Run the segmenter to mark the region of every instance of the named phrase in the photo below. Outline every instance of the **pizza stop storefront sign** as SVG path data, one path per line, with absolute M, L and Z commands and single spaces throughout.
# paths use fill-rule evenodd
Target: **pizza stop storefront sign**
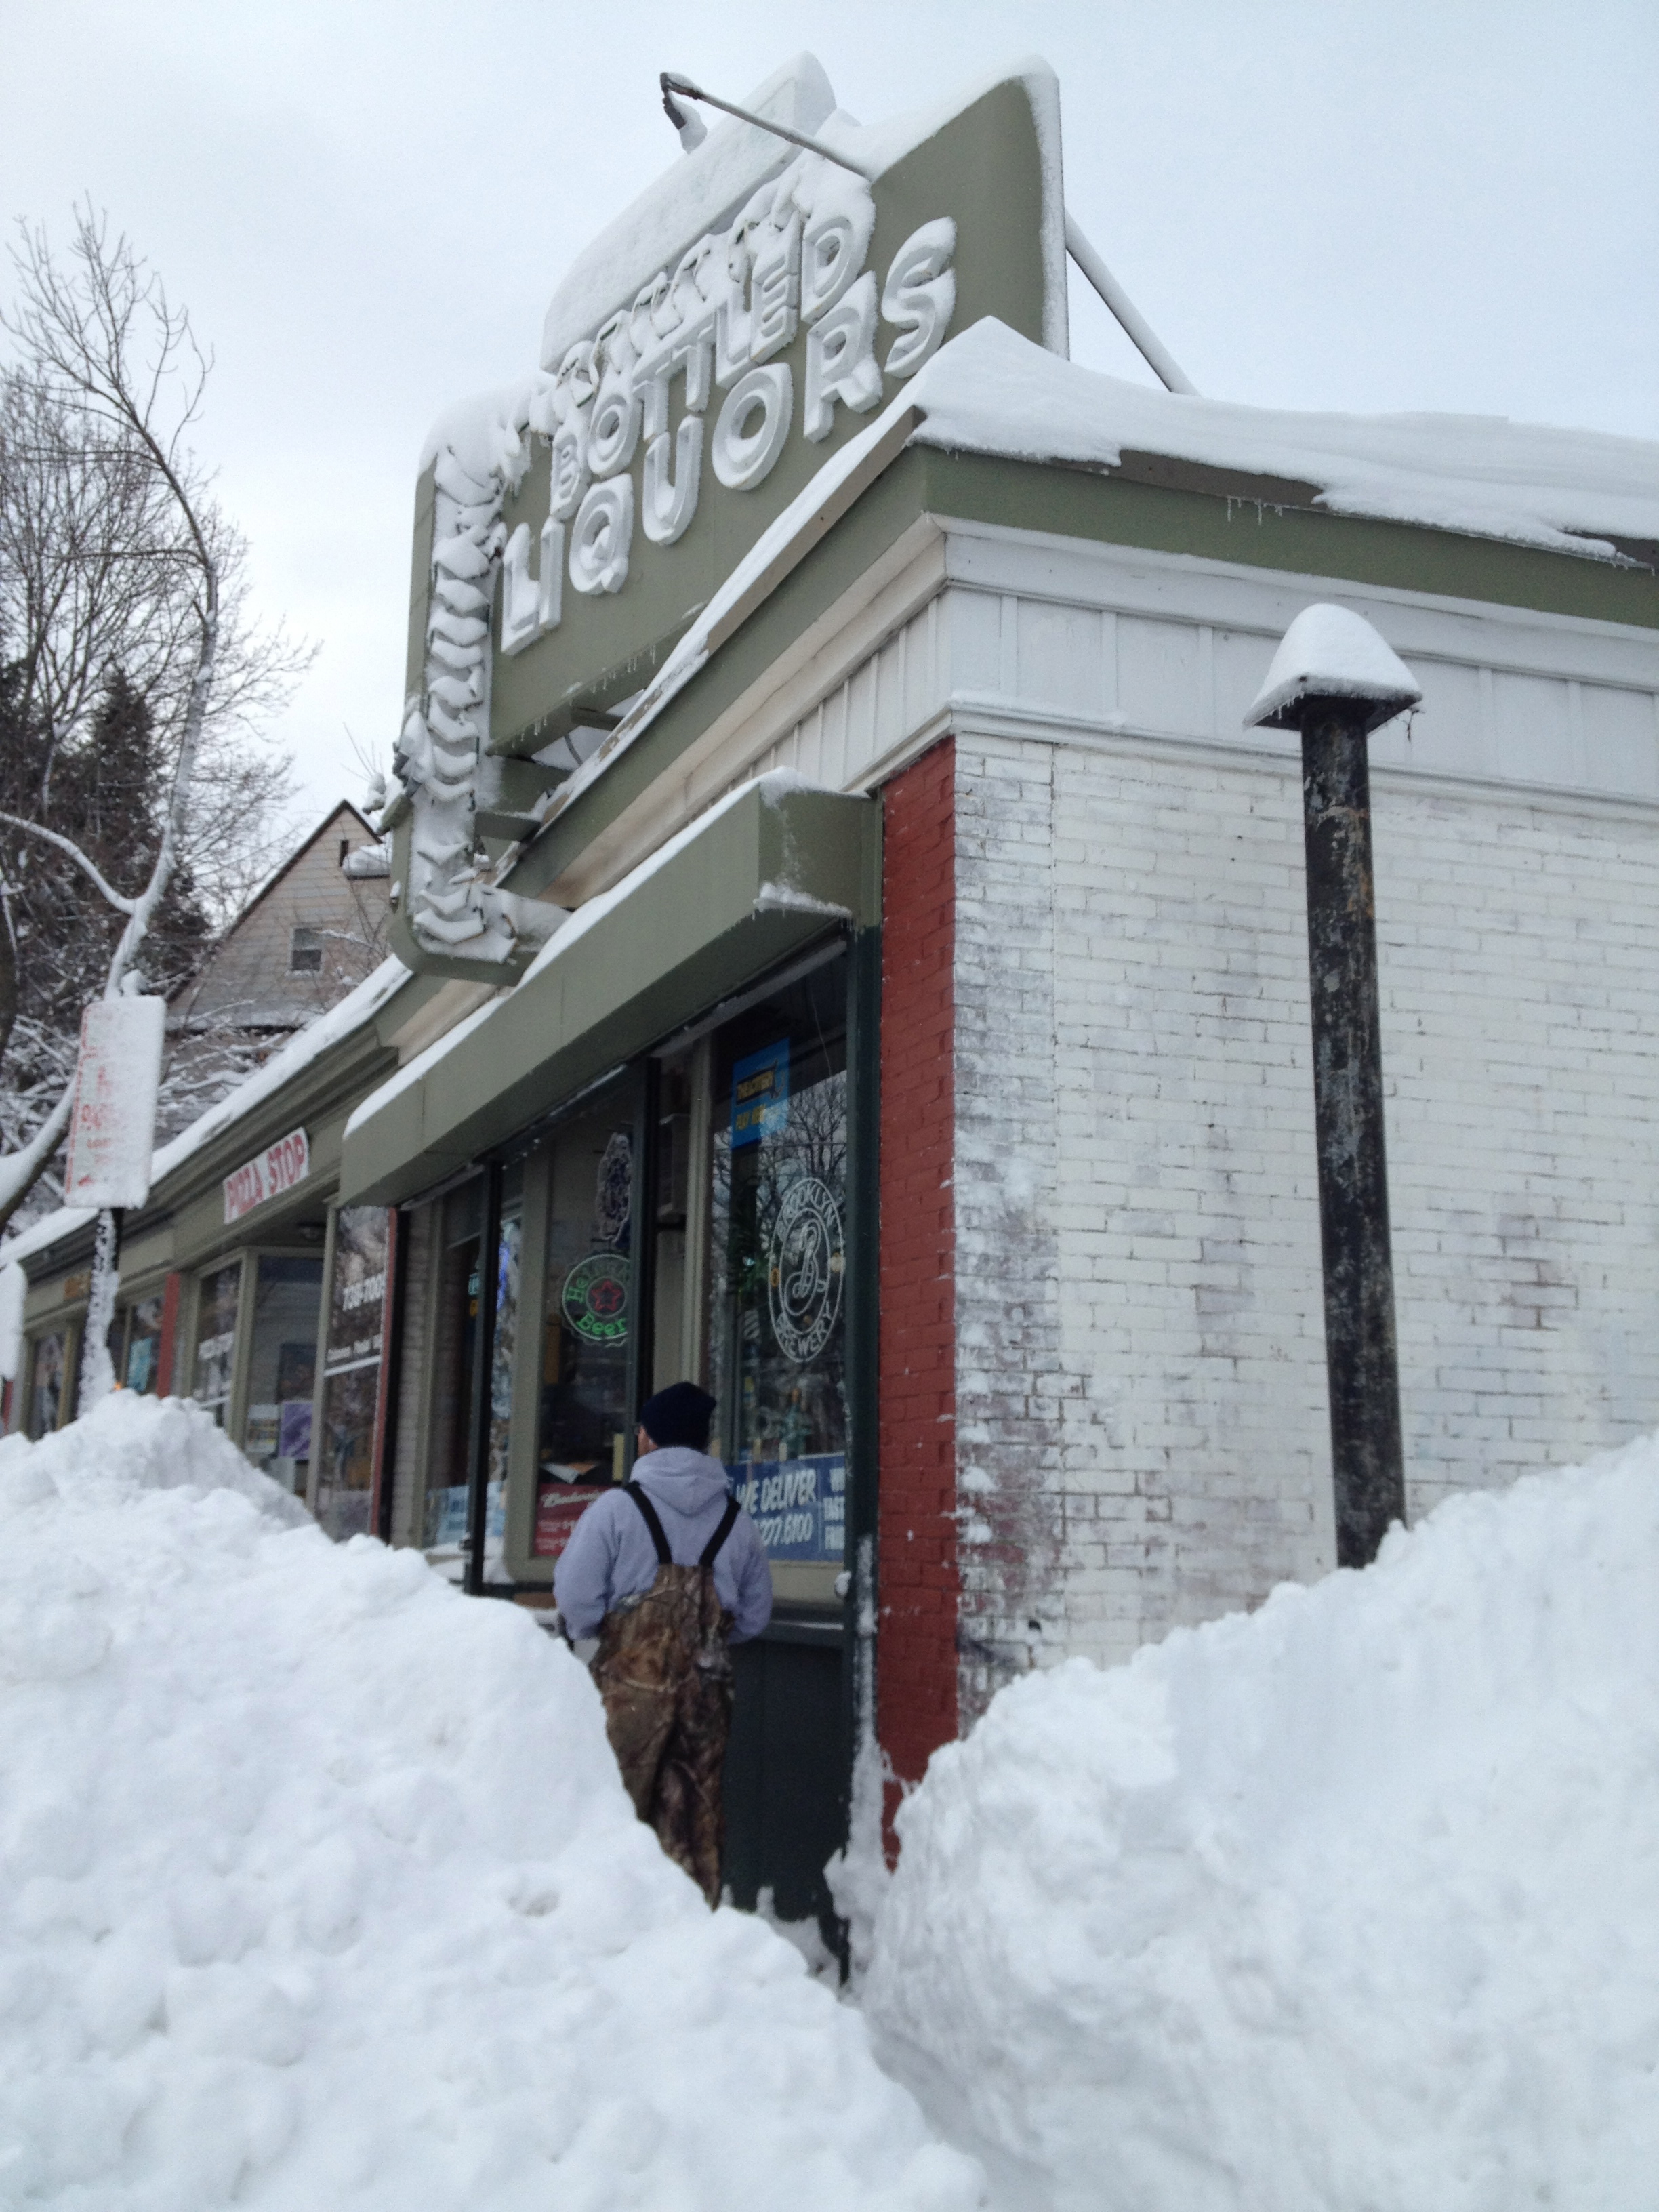
M 239 1167 L 223 1181 L 225 1224 L 233 1224 L 270 1199 L 289 1191 L 307 1177 L 309 1171 L 309 1149 L 307 1133 L 302 1128 L 283 1137 L 262 1153 Z

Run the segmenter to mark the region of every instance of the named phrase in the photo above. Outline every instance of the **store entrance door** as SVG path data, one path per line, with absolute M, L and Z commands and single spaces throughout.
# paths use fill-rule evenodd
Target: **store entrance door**
M 834 1912 L 823 1872 L 826 1862 L 846 1842 L 848 1754 L 841 1626 L 777 1619 L 763 1637 L 733 1651 L 737 1701 L 724 1780 L 727 1829 L 724 1879 L 734 1902 L 750 1911 L 764 1904 L 781 1921 L 816 1920 L 828 1940 L 833 1940 Z
M 684 1378 L 701 1381 L 718 1401 L 710 1444 L 759 1529 L 772 1565 L 775 1619 L 761 1638 L 735 1650 L 736 1706 L 726 1771 L 726 1883 L 736 1904 L 834 1928 L 824 1863 L 845 1843 L 850 1759 L 843 1630 L 848 1467 L 845 1224 L 848 1134 L 846 959 L 838 954 L 744 1006 L 695 1046 L 662 1063 L 656 1088 L 651 1388 Z

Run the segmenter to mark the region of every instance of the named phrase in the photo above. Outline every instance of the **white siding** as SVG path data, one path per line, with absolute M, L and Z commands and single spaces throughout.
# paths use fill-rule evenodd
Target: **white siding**
M 726 779 L 781 764 L 842 788 L 869 787 L 948 730 L 957 741 L 957 1391 L 964 1716 L 1012 1669 L 1081 1651 L 1115 1660 L 1172 1626 L 1258 1602 L 1278 1580 L 1321 1573 L 1333 1559 L 1311 1091 L 1297 742 L 1241 727 L 1279 635 L 1311 599 L 1338 599 L 1373 620 L 1419 678 L 1425 705 L 1372 739 L 1390 1168 L 1411 1510 L 1659 1426 L 1659 1197 L 1650 1158 L 1659 1114 L 1659 637 L 1626 627 L 948 524 L 945 588 L 788 729 L 733 744 Z
M 958 1429 L 970 1635 L 1006 1666 L 1076 1650 L 1115 1658 L 1171 1626 L 1260 1601 L 1276 1580 L 1317 1573 L 1332 1562 L 1298 784 L 1293 773 L 1162 750 L 1138 758 L 1023 739 L 957 738 Z M 1408 1470 L 1414 1516 L 1458 1486 L 1500 1482 L 1659 1425 L 1659 1194 L 1650 1158 L 1659 1114 L 1659 817 L 1391 784 L 1375 802 L 1390 1172 Z M 975 1538 L 995 1557 L 1017 1522 L 1058 1549 L 1052 1578 L 1038 1545 L 1026 1576 L 974 1564 Z M 969 1711 L 993 1677 L 970 1651 L 963 1690 Z

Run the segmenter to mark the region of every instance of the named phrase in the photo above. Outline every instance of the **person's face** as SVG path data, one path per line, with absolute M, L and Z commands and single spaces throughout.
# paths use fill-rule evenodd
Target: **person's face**
M 636 1431 L 636 1457 L 644 1456 L 656 1449 L 643 1424 L 639 1424 Z

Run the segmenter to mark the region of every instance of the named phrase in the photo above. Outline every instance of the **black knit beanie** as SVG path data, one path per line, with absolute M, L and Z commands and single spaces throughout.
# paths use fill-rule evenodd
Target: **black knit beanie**
M 668 1386 L 645 1401 L 640 1418 L 648 1437 L 656 1446 L 685 1446 L 699 1451 L 706 1450 L 715 1400 L 691 1382 L 681 1381 Z

